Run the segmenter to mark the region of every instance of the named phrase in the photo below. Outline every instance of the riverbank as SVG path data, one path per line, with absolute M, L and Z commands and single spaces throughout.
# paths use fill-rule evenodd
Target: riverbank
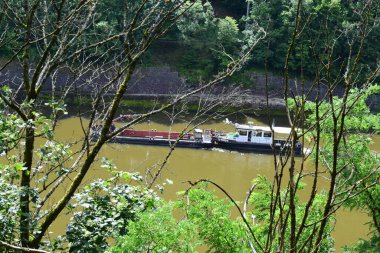
M 144 113 L 151 110 L 165 105 L 181 94 L 127 94 L 121 102 L 119 110 L 121 114 L 127 111 L 131 113 Z M 238 112 L 243 113 L 249 116 L 255 115 L 268 114 L 266 97 L 262 96 L 254 96 L 244 95 L 239 98 L 234 98 L 234 101 L 230 101 L 226 100 L 225 103 L 212 108 L 209 112 L 210 113 L 218 111 L 222 111 L 225 113 L 234 113 Z M 83 109 L 83 107 L 91 109 L 92 100 L 90 96 L 83 96 L 79 97 L 73 94 L 69 94 L 66 99 L 65 102 L 69 107 L 74 108 L 80 105 Z M 286 113 L 284 100 L 279 98 L 272 98 L 268 101 L 269 111 L 272 116 L 284 116 Z M 186 111 L 193 113 L 199 111 L 199 99 L 205 99 L 206 95 L 193 95 L 186 102 Z M 207 99 L 214 101 L 218 99 L 219 95 L 207 95 Z M 225 104 L 229 104 L 226 108 Z
M 245 82 L 250 85 L 242 85 L 238 82 L 234 83 L 234 80 L 227 80 L 223 83 L 217 85 L 206 94 L 196 94 L 189 99 L 195 101 L 200 98 L 204 99 L 207 97 L 213 99 L 223 96 L 224 97 L 237 87 L 239 87 L 239 96 L 233 96 L 234 101 L 227 101 L 237 108 L 248 108 L 254 111 L 266 111 L 268 106 L 270 111 L 285 111 L 285 102 L 283 98 L 283 84 L 284 80 L 281 76 L 271 73 L 264 73 L 260 71 L 247 71 L 239 74 L 244 76 Z M 198 87 L 200 84 L 189 84 L 176 70 L 166 66 L 158 67 L 141 67 L 136 70 L 129 84 L 122 104 L 135 108 L 141 106 L 145 109 L 151 108 L 152 103 L 161 102 L 165 103 Z M 58 94 L 66 89 L 70 86 L 69 97 L 67 103 L 74 101 L 70 97 L 79 97 L 78 94 L 82 97 L 81 102 L 89 104 L 89 99 L 94 91 L 98 90 L 108 82 L 110 78 L 107 72 L 93 73 L 87 72 L 78 77 L 73 74 L 69 69 L 62 68 L 53 75 L 55 76 L 46 81 L 42 91 L 47 95 L 53 91 Z M 21 66 L 15 63 L 11 63 L 5 69 L 0 72 L 0 85 L 10 85 L 15 91 L 22 83 L 22 71 Z M 307 80 L 301 88 L 300 81 L 295 78 L 289 80 L 289 94 L 295 95 L 302 94 L 301 89 L 310 90 L 308 93 L 309 100 L 313 100 L 317 95 L 317 91 L 312 88 L 312 82 Z M 371 96 L 369 103 L 374 111 L 380 111 L 380 95 Z M 335 93 L 338 97 L 343 92 L 343 88 L 337 88 Z M 326 87 L 322 87 L 320 93 L 321 98 L 327 92 Z M 116 91 L 110 88 L 106 96 L 112 96 Z M 267 94 L 269 99 L 267 104 Z

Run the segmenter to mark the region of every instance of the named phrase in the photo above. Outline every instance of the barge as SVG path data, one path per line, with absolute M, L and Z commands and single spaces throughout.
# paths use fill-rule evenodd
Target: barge
M 256 126 L 251 123 L 247 124 L 234 124 L 226 119 L 226 124 L 233 124 L 235 127 L 235 132 L 229 133 L 216 132 L 211 130 L 194 129 L 193 132 L 182 133 L 178 132 L 172 132 L 152 130 L 141 130 L 127 129 L 122 131 L 116 136 L 109 141 L 115 143 L 121 143 L 158 146 L 167 146 L 171 147 L 174 145 L 177 147 L 204 149 L 215 148 L 244 152 L 273 153 L 274 151 L 279 154 L 284 155 L 291 151 L 292 142 L 286 139 L 274 138 L 274 135 L 286 134 L 288 137 L 292 129 L 284 127 L 278 127 Z M 303 150 L 302 143 L 298 141 L 295 143 L 294 152 L 297 155 L 303 155 Z M 99 132 L 99 127 L 96 131 L 94 128 L 92 136 L 94 140 Z M 127 117 L 119 117 L 113 122 L 117 122 Z M 111 131 L 115 130 L 115 126 L 113 126 Z
M 213 143 L 212 132 L 209 130 L 194 129 L 193 133 L 188 133 L 170 132 L 151 130 L 138 130 L 126 129 L 109 141 L 112 142 L 118 143 L 137 144 L 142 145 L 165 146 L 172 146 L 190 148 L 213 148 Z

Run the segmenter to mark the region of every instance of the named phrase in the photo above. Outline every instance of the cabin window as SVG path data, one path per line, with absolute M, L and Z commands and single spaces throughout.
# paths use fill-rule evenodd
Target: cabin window
M 270 132 L 264 132 L 264 137 L 271 137 L 272 135 L 272 133 Z
M 239 130 L 239 135 L 244 136 L 248 135 L 247 134 L 247 131 L 245 130 Z
M 256 131 L 255 133 L 254 131 L 254 136 L 258 137 L 262 137 L 262 132 L 260 131 Z
M 194 133 L 194 138 L 197 139 L 201 139 L 202 137 L 202 133 Z

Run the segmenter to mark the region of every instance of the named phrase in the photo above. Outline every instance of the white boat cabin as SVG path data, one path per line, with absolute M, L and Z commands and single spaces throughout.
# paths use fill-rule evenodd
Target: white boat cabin
M 211 130 L 194 129 L 194 138 L 197 142 L 198 141 L 205 143 L 212 143 L 212 137 Z
M 270 128 L 271 127 L 259 126 L 247 125 L 235 124 L 236 130 L 236 132 L 234 133 L 227 134 L 227 139 L 230 140 L 238 142 L 247 143 L 255 143 L 272 144 L 272 138 L 273 140 L 272 132 Z

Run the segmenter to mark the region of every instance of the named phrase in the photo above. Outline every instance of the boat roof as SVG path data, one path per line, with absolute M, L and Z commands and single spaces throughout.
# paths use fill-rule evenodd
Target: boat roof
M 203 133 L 203 131 L 201 129 L 197 128 L 195 128 L 194 131 L 196 133 Z
M 245 130 L 249 130 L 264 131 L 271 132 L 272 130 L 270 127 L 266 126 L 258 126 L 250 124 L 235 124 L 235 128 L 238 129 Z M 272 127 L 274 132 L 284 134 L 290 134 L 291 132 L 291 128 L 287 127 Z

